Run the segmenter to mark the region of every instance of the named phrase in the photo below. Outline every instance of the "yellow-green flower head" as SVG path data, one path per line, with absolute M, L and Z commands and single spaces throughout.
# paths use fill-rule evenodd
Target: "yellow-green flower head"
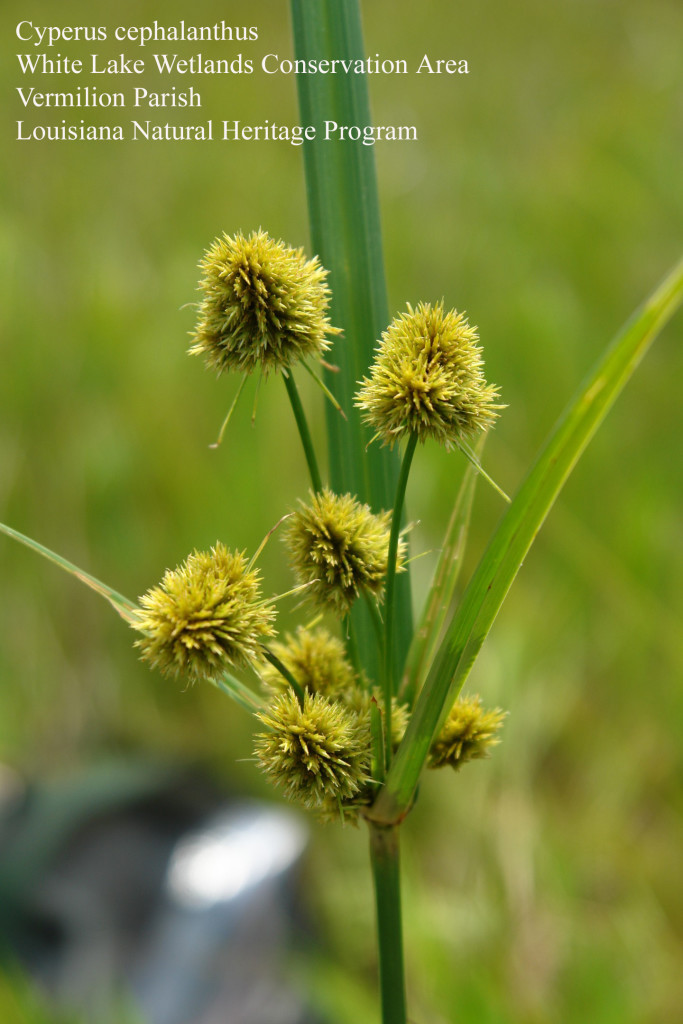
M 368 506 L 359 502 L 351 494 L 337 495 L 327 489 L 312 496 L 309 504 L 302 503 L 290 518 L 285 537 L 294 570 L 300 583 L 311 584 L 306 592 L 316 603 L 345 616 L 355 600 L 363 591 L 379 597 L 383 588 L 387 568 L 390 525 L 390 513 L 374 514 Z M 401 541 L 397 558 L 399 567 L 406 548 Z
M 320 265 L 317 257 L 307 260 L 302 249 L 296 250 L 273 240 L 266 232 L 258 231 L 246 237 L 241 234 L 216 239 L 200 263 L 203 274 L 199 285 L 204 294 L 190 353 L 203 355 L 208 366 L 218 372 L 284 369 L 307 356 L 318 356 L 331 346 L 328 337 L 341 332 L 331 326 L 326 314 L 330 299 L 326 270 Z
M 255 755 L 261 768 L 275 784 L 282 788 L 288 798 L 327 817 L 359 794 L 367 781 L 371 757 L 369 731 L 354 712 L 320 694 L 305 693 L 303 708 L 291 689 L 276 697 L 270 706 L 258 715 L 268 731 L 256 736 Z
M 343 643 L 323 628 L 312 630 L 299 627 L 294 635 L 286 633 L 284 642 L 274 642 L 270 645 L 273 652 L 291 673 L 304 690 L 336 698 L 354 685 L 355 674 L 346 657 Z M 281 673 L 267 662 L 260 673 L 266 686 L 277 692 L 289 685 Z
M 182 565 L 166 572 L 160 584 L 147 592 L 139 600 L 140 609 L 133 626 L 143 635 L 136 643 L 142 652 L 142 658 L 167 676 L 186 676 L 192 681 L 203 679 L 218 679 L 230 666 L 244 666 L 259 659 L 261 639 L 273 635 L 274 607 L 261 599 L 258 572 L 249 568 L 244 554 L 230 551 L 220 542 L 208 552 L 193 552 Z
M 364 412 L 363 420 L 372 427 L 383 443 L 391 445 L 414 432 L 422 442 L 432 438 L 448 448 L 492 425 L 501 406 L 497 404 L 498 388 L 486 384 L 476 328 L 470 326 L 465 316 L 456 311 L 444 312 L 443 303 L 435 305 L 420 303 L 415 310 L 408 303 L 407 312 L 394 319 L 382 336 L 369 377 L 363 379 L 355 403 Z
M 507 713 L 498 708 L 487 711 L 482 708 L 480 698 L 476 696 L 457 699 L 442 729 L 430 750 L 428 767 L 437 768 L 449 765 L 458 770 L 467 761 L 488 757 L 490 748 L 501 742 L 498 735 Z

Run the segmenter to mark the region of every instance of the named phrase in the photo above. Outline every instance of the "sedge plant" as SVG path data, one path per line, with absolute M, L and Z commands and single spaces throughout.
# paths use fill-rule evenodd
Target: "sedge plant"
M 488 756 L 501 738 L 506 711 L 484 707 L 478 695 L 461 693 L 475 659 L 534 538 L 575 463 L 655 336 L 676 310 L 683 296 L 683 263 L 676 267 L 621 331 L 563 413 L 512 500 L 484 470 L 480 461 L 483 438 L 503 414 L 504 396 L 487 379 L 477 329 L 467 315 L 430 296 L 390 317 L 386 306 L 376 185 L 370 147 L 314 142 L 303 147 L 314 257 L 273 238 L 264 229 L 221 234 L 201 259 L 201 294 L 191 351 L 216 373 L 282 375 L 310 476 L 310 489 L 291 510 L 273 506 L 293 575 L 292 589 L 302 608 L 302 623 L 293 633 L 277 634 L 277 606 L 256 566 L 259 550 L 250 556 L 219 539 L 209 551 L 195 551 L 133 602 L 36 542 L 0 523 L 0 530 L 60 565 L 107 599 L 131 629 L 141 658 L 172 681 L 214 685 L 253 717 L 255 762 L 281 795 L 327 823 L 367 827 L 375 892 L 382 1024 L 407 1024 L 408 1014 L 404 979 L 400 887 L 400 835 L 424 769 L 452 769 Z M 412 461 L 423 444 L 440 444 L 467 463 L 425 605 L 413 623 L 404 502 Z M 297 57 L 358 57 L 363 51 L 357 3 L 328 0 L 292 0 Z M 503 513 L 485 552 L 455 607 L 453 598 L 475 481 L 482 476 Z M 363 76 L 322 76 L 313 85 L 301 76 L 300 104 L 306 123 L 318 123 L 330 107 L 369 123 Z M 295 379 L 302 371 L 313 375 L 325 392 L 328 418 L 328 478 Z

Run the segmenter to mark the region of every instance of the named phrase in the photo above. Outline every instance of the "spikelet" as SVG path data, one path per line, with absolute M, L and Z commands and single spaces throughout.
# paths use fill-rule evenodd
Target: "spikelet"
M 324 818 L 342 814 L 345 802 L 352 805 L 369 780 L 370 754 L 370 731 L 361 718 L 338 701 L 331 700 L 321 694 L 305 693 L 303 707 L 292 690 L 287 690 L 275 698 L 268 708 L 257 715 L 268 730 L 256 736 L 255 755 L 261 768 L 274 783 L 283 789 L 287 798 L 317 813 Z
M 274 634 L 272 624 L 275 614 L 273 606 L 260 598 L 259 571 L 249 569 L 244 553 L 230 551 L 220 542 L 208 552 L 195 551 L 180 566 L 166 572 L 160 584 L 142 595 L 133 625 L 142 635 L 136 642 L 143 659 L 167 676 L 176 677 L 185 676 L 191 680 L 218 679 L 227 668 L 251 664 L 260 658 L 259 641 Z
M 444 312 L 443 303 L 435 305 L 420 303 L 415 310 L 408 304 L 406 312 L 394 319 L 382 336 L 368 378 L 364 377 L 354 403 L 363 411 L 363 420 L 376 431 L 375 437 L 390 445 L 413 433 L 423 442 L 430 438 L 449 448 L 492 426 L 501 406 L 497 403 L 498 389 L 486 383 L 476 329 L 470 326 L 465 316 L 456 311 Z
M 374 514 L 367 505 L 362 504 L 350 494 L 338 495 L 327 489 L 312 496 L 309 503 L 301 505 L 290 518 L 285 537 L 294 571 L 300 583 L 311 584 L 306 594 L 319 605 L 346 616 L 357 597 L 366 592 L 377 598 L 381 596 L 387 569 L 390 522 L 390 513 Z M 400 541 L 398 556 L 399 569 L 404 555 L 404 545 Z
M 207 366 L 219 372 L 232 371 L 248 373 L 260 368 L 266 374 L 271 370 L 282 370 L 309 356 L 319 356 L 330 347 L 329 338 L 341 332 L 331 326 L 326 314 L 330 301 L 330 293 L 326 282 L 327 272 L 315 257 L 307 261 L 302 249 L 292 249 L 261 230 L 246 237 L 240 233 L 216 239 L 201 261 L 200 289 L 204 292 L 190 353 L 203 355 Z
M 498 708 L 487 711 L 482 708 L 479 696 L 457 699 L 442 729 L 431 747 L 427 767 L 437 768 L 449 765 L 457 770 L 468 761 L 489 757 L 491 748 L 500 742 L 498 735 L 507 713 Z

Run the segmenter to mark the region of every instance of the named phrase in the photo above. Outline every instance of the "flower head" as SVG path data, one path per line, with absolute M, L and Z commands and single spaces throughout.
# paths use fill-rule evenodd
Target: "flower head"
M 136 644 L 142 652 L 142 658 L 167 676 L 187 676 L 192 680 L 219 678 L 229 666 L 241 666 L 259 659 L 259 640 L 273 634 L 274 608 L 260 599 L 259 573 L 249 568 L 244 553 L 231 552 L 220 542 L 208 552 L 193 552 L 182 565 L 166 572 L 160 584 L 142 595 L 134 626 L 142 635 Z
M 241 234 L 216 239 L 200 263 L 203 275 L 199 286 L 204 293 L 190 353 L 204 355 L 207 365 L 220 373 L 230 370 L 250 373 L 255 369 L 285 369 L 298 360 L 324 352 L 331 345 L 327 337 L 340 333 L 330 323 L 326 315 L 331 295 L 326 282 L 327 274 L 316 257 L 307 261 L 302 249 L 296 250 L 260 231 L 246 237 Z
M 387 569 L 390 522 L 390 513 L 374 514 L 367 505 L 362 504 L 350 494 L 338 495 L 326 489 L 312 496 L 308 505 L 302 503 L 290 519 L 285 539 L 290 552 L 292 564 L 300 583 L 310 583 L 307 593 L 321 606 L 331 608 L 343 615 L 348 613 L 354 600 L 364 591 L 380 597 Z M 399 546 L 399 566 L 405 549 L 402 542 Z
M 339 703 L 320 694 L 305 693 L 303 708 L 292 690 L 287 690 L 275 698 L 271 705 L 257 716 L 269 730 L 256 737 L 255 754 L 261 768 L 275 784 L 283 788 L 287 797 L 328 818 L 348 802 L 352 804 L 367 782 L 371 756 L 369 730 L 359 716 Z
M 321 693 L 328 697 L 338 697 L 354 685 L 355 674 L 346 657 L 343 643 L 323 628 L 312 630 L 299 627 L 294 635 L 286 633 L 284 642 L 275 642 L 270 646 L 273 652 L 291 673 L 304 690 L 313 693 Z M 266 663 L 261 671 L 261 675 L 266 685 L 276 691 L 280 691 L 288 684 L 283 676 L 271 665 Z
M 441 731 L 431 747 L 428 764 L 432 769 L 449 765 L 458 770 L 467 761 L 488 757 L 490 748 L 501 742 L 497 735 L 507 714 L 498 708 L 489 711 L 483 710 L 479 696 L 457 699 Z
M 498 388 L 486 384 L 476 329 L 470 326 L 465 316 L 456 311 L 444 312 L 443 303 L 435 305 L 420 303 L 415 310 L 408 303 L 407 312 L 394 319 L 382 336 L 369 377 L 363 379 L 355 404 L 363 410 L 365 422 L 376 430 L 376 435 L 386 444 L 392 445 L 403 437 L 415 433 L 422 442 L 431 437 L 449 448 L 493 423 L 501 406 L 497 404 Z

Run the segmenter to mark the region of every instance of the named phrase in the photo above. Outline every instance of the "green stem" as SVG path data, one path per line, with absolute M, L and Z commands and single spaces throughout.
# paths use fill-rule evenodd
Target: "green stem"
M 282 375 L 284 380 L 302 443 L 311 478 L 313 490 L 317 493 L 322 492 L 322 483 L 316 457 L 312 439 L 297 387 L 291 371 L 283 371 Z
M 401 521 L 408 477 L 418 438 L 417 433 L 413 433 L 409 438 L 400 469 L 391 523 L 385 593 L 384 650 L 384 663 L 383 684 L 385 723 L 385 752 L 387 769 L 390 765 L 392 750 L 392 698 L 395 691 L 394 682 L 394 648 L 393 637 L 394 615 L 394 595 L 398 547 Z
M 379 706 L 373 697 L 370 710 L 371 725 L 372 759 L 372 772 L 373 778 L 378 787 L 383 784 L 385 777 L 385 762 L 383 728 L 382 715 Z
M 370 824 L 370 850 L 376 905 L 379 955 L 380 986 L 382 1006 L 382 1024 L 407 1024 L 404 972 L 400 889 L 399 826 L 387 828 Z
M 261 648 L 264 656 L 280 673 L 293 689 L 299 701 L 301 707 L 303 708 L 305 695 L 304 690 L 289 670 L 277 656 L 266 646 L 262 644 Z
M 476 468 L 470 463 L 465 471 L 445 536 L 432 583 L 425 602 L 419 624 L 415 631 L 403 670 L 403 676 L 398 692 L 400 699 L 412 708 L 426 677 L 428 667 L 432 663 L 447 616 L 452 606 L 455 589 L 462 566 L 477 478 Z M 478 442 L 476 457 L 480 458 L 486 435 L 482 434 Z

